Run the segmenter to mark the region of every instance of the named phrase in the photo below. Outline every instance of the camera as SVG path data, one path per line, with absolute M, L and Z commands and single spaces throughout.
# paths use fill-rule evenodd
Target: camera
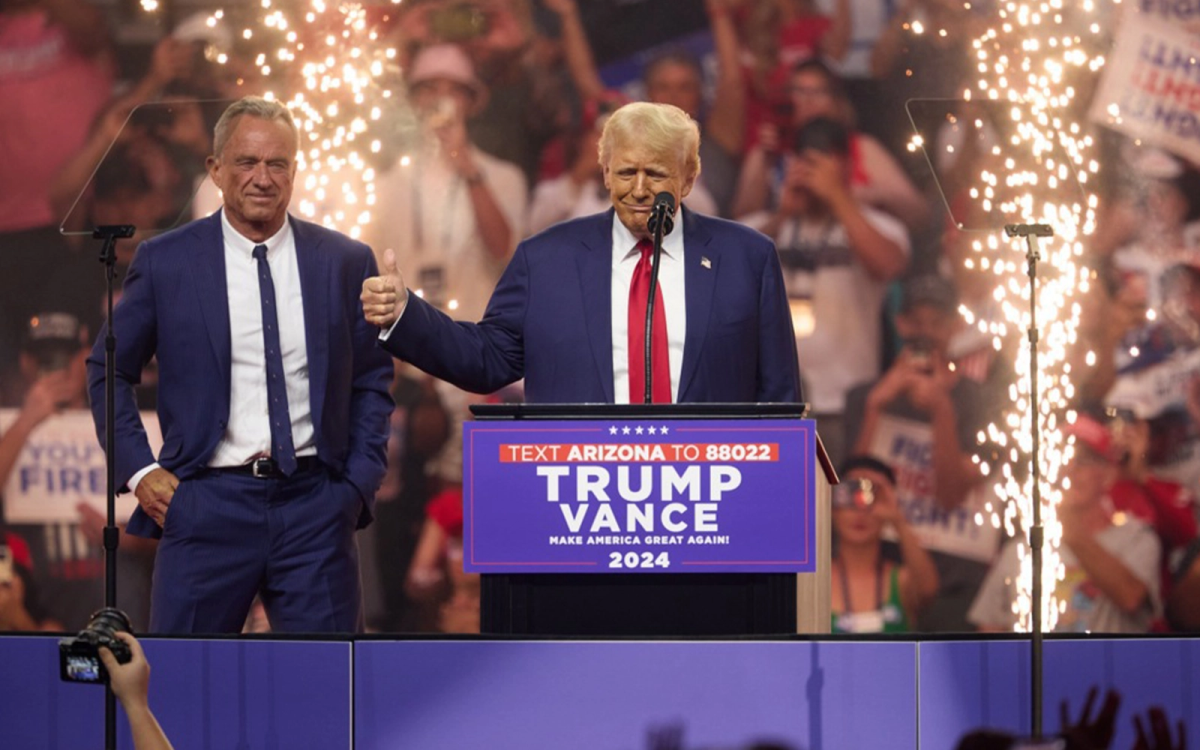
M 876 497 L 874 485 L 871 479 L 863 478 L 847 479 L 833 487 L 832 498 L 832 507 L 841 508 L 869 509 L 874 504 Z
M 486 34 L 489 28 L 488 17 L 480 7 L 470 2 L 453 3 L 430 13 L 429 28 L 436 37 L 446 42 L 462 42 L 477 38 Z
M 914 337 L 906 343 L 906 349 L 908 358 L 917 369 L 927 373 L 932 372 L 932 366 L 931 357 L 934 350 L 933 342 L 928 339 L 921 337 Z
M 94 613 L 86 627 L 76 636 L 64 638 L 59 641 L 60 677 L 62 681 L 95 684 L 108 684 L 109 676 L 99 656 L 99 647 L 107 647 L 120 664 L 128 663 L 133 657 L 128 644 L 116 637 L 117 632 L 133 632 L 126 613 L 114 608 L 106 607 Z

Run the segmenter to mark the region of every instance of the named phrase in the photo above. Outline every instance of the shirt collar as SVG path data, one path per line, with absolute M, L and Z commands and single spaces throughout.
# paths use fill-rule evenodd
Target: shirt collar
M 638 240 L 622 222 L 614 211 L 612 236 L 614 257 L 617 262 L 639 257 L 636 248 Z M 681 258 L 683 250 L 682 209 L 676 211 L 675 219 L 677 231 L 673 231 L 663 238 L 662 249 L 664 256 L 675 260 Z
M 274 256 L 277 252 L 291 237 L 291 229 L 290 220 L 286 220 L 278 232 L 261 243 L 254 242 L 237 231 L 228 220 L 226 212 L 221 210 L 221 219 L 224 243 L 238 253 L 243 254 L 248 258 L 252 257 L 254 248 L 259 244 L 266 245 L 268 258 Z

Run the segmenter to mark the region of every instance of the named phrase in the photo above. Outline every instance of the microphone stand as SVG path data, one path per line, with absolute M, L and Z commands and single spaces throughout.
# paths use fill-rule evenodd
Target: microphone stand
M 105 397 L 106 494 L 106 525 L 103 531 L 103 544 L 105 555 L 105 607 L 116 608 L 116 572 L 119 531 L 115 522 L 116 475 L 114 414 L 115 410 L 115 356 L 116 340 L 112 324 L 117 239 L 131 238 L 135 231 L 134 225 L 109 225 L 95 227 L 92 237 L 103 241 L 99 259 L 105 266 L 107 317 L 105 345 L 105 366 L 106 370 Z M 116 726 L 116 699 L 110 685 L 105 683 L 105 750 L 117 750 Z
M 653 237 L 653 251 L 644 332 L 644 386 L 643 403 L 649 404 L 653 402 L 652 392 L 652 341 L 653 319 L 658 286 L 658 275 L 665 227 L 672 219 L 657 204 L 651 217 Z
M 1044 530 L 1041 519 L 1040 466 L 1040 422 L 1038 380 L 1038 348 L 1039 336 L 1037 328 L 1037 267 L 1040 257 L 1034 237 L 1053 237 L 1052 227 L 1044 224 L 1011 224 L 1004 227 L 1007 237 L 1025 237 L 1027 244 L 1027 271 L 1030 281 L 1030 325 L 1028 331 L 1030 351 L 1029 375 L 1030 379 L 1032 456 L 1031 461 L 1032 487 L 1032 521 L 1029 538 L 1032 574 L 1031 597 L 1031 720 L 1033 737 L 1042 737 L 1043 647 L 1042 618 L 1042 581 Z

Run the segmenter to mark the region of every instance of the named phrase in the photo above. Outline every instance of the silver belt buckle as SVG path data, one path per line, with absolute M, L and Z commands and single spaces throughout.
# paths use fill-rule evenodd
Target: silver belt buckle
M 273 473 L 273 460 L 267 457 L 261 457 L 253 460 L 251 465 L 252 471 L 252 476 L 256 478 L 269 478 Z

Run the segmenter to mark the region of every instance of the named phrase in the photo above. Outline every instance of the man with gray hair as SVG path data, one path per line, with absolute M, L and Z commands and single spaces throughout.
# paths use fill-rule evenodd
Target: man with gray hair
M 670 104 L 633 103 L 616 110 L 605 123 L 598 154 L 613 207 L 606 212 L 558 224 L 521 243 L 499 282 L 480 323 L 456 323 L 407 289 L 392 253 L 384 253 L 384 275 L 364 281 L 361 299 L 366 319 L 383 329 L 382 346 L 394 355 L 464 389 L 487 394 L 523 377 L 528 401 L 548 403 L 641 403 L 644 393 L 646 311 L 653 241 L 647 223 L 657 194 L 668 193 L 677 205 L 691 190 L 700 171 L 698 126 L 686 113 Z M 681 229 L 664 237 L 650 338 L 653 402 L 792 402 L 800 400 L 799 376 L 789 306 L 774 245 L 768 238 L 743 226 L 683 209 L 675 218 Z
M 114 443 L 117 483 L 134 492 L 139 503 L 126 528 L 130 534 L 159 538 L 151 601 L 151 631 L 178 633 L 239 632 L 255 595 L 262 597 L 273 630 L 287 632 L 347 632 L 361 628 L 359 577 L 354 531 L 370 522 L 373 499 L 384 473 L 392 365 L 375 344 L 376 332 L 359 316 L 357 295 L 365 279 L 378 273 L 370 247 L 288 214 L 300 137 L 288 109 L 276 102 L 249 96 L 231 105 L 218 121 L 207 171 L 224 196 L 222 210 L 143 243 L 136 253 L 111 323 L 116 336 Z M 152 356 L 159 362 L 158 411 L 164 446 L 154 457 L 135 404 L 133 389 Z M 98 435 L 105 441 L 105 336 L 102 330 L 88 362 L 89 385 Z

